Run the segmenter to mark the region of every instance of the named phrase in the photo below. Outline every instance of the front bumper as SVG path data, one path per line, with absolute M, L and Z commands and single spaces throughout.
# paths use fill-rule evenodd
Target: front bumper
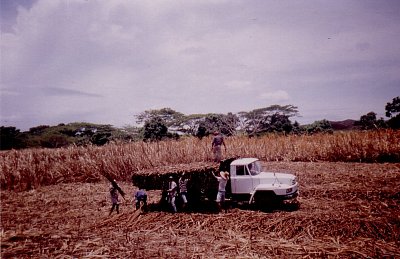
M 295 192 L 290 194 L 284 195 L 277 195 L 277 199 L 278 198 L 282 200 L 288 200 L 293 199 L 298 197 L 299 193 L 299 192 L 297 189 Z

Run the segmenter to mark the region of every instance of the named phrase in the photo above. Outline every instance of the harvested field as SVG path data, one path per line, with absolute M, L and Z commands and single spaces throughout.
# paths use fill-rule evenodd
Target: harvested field
M 257 211 L 246 208 L 233 208 L 224 213 L 182 213 L 172 214 L 168 212 L 154 211 L 142 214 L 134 210 L 130 196 L 134 189 L 129 182 L 121 183 L 122 187 L 129 195 L 121 206 L 121 213 L 108 216 L 110 205 L 107 182 L 93 183 L 64 183 L 21 192 L 1 190 L 1 258 L 267 258 L 400 258 L 400 163 L 379 164 L 317 162 L 264 162 L 266 169 L 282 172 L 291 172 L 297 175 L 300 185 L 300 209 L 293 211 L 277 210 L 270 212 Z M 151 204 L 159 201 L 160 191 L 149 191 Z

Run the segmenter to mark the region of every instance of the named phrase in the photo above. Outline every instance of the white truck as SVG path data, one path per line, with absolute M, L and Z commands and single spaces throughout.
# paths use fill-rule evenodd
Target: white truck
M 256 158 L 239 158 L 230 162 L 229 166 L 230 179 L 227 186 L 227 196 L 231 198 L 234 201 L 261 204 L 277 201 L 292 200 L 296 199 L 299 192 L 297 179 L 295 175 L 287 173 L 265 172 L 262 167 L 260 161 Z M 229 167 L 226 165 L 225 164 L 225 170 Z

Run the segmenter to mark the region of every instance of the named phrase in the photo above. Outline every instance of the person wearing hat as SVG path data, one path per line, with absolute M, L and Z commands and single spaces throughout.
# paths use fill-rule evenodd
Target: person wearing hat
M 177 185 L 175 181 L 174 181 L 172 176 L 169 176 L 169 181 L 168 186 L 169 186 L 167 191 L 168 193 L 168 200 L 170 204 L 172 207 L 174 213 L 178 212 L 177 211 L 176 204 L 175 205 L 175 200 L 177 192 Z
M 223 136 L 217 131 L 214 132 L 214 137 L 212 143 L 212 149 L 214 157 L 214 162 L 220 162 L 222 159 L 222 153 L 221 146 L 223 145 L 225 149 L 225 153 L 226 151 L 226 147 Z
M 221 209 L 221 207 L 225 207 L 225 194 L 226 190 L 225 190 L 227 182 L 228 182 L 229 178 L 229 172 L 224 171 L 220 171 L 220 176 L 214 176 L 217 180 L 219 182 L 217 198 L 216 199 L 219 209 Z

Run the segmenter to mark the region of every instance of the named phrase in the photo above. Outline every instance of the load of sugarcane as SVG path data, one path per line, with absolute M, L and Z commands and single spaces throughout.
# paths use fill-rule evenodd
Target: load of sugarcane
M 165 189 L 167 183 L 170 176 L 172 176 L 175 182 L 178 182 L 178 179 L 182 176 L 183 172 L 189 178 L 191 182 L 199 180 L 199 181 L 203 182 L 211 177 L 213 178 L 211 174 L 216 174 L 218 168 L 218 164 L 205 162 L 197 162 L 199 163 L 182 164 L 159 167 L 139 171 L 135 172 L 132 176 L 132 182 L 135 186 L 149 190 L 161 190 Z
M 188 184 L 188 194 L 193 199 L 197 199 L 202 197 L 206 197 L 210 198 L 215 196 L 217 191 L 218 183 L 214 176 L 218 174 L 219 171 L 229 171 L 229 164 L 236 158 L 231 158 L 221 161 L 219 164 L 214 162 L 201 162 L 186 164 L 180 164 L 158 167 L 155 168 L 137 171 L 132 176 L 132 182 L 134 186 L 148 190 L 164 190 L 168 189 L 168 183 L 171 176 L 176 183 L 178 183 L 180 177 L 184 174 L 189 179 Z

